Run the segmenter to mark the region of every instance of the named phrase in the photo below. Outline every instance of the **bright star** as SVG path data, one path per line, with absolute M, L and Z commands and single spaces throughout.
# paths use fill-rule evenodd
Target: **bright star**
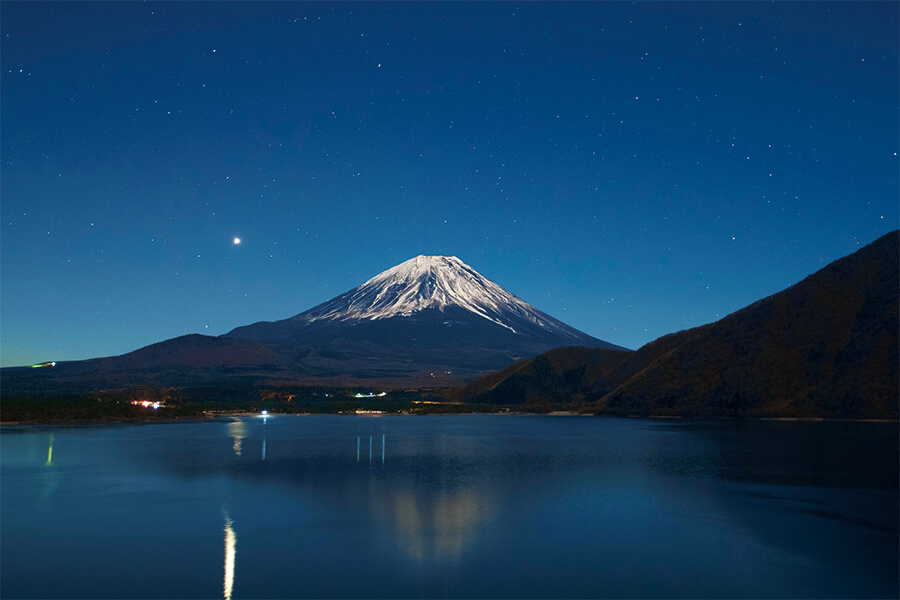
M 233 242 L 235 245 L 239 245 L 241 243 L 241 239 L 239 237 L 235 237 L 233 240 Z

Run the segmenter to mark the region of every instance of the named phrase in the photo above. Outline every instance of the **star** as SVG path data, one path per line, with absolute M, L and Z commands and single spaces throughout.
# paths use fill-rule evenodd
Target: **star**
M 233 244 L 235 245 L 239 245 L 241 243 L 241 239 L 239 237 L 235 237 L 233 240 Z

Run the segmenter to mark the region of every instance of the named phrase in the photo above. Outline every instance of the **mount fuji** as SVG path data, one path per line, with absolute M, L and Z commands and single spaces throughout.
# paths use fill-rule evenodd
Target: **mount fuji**
M 10 367 L 2 369 L 4 393 L 50 394 L 132 386 L 208 386 L 238 390 L 261 385 L 315 385 L 376 384 L 392 387 L 432 385 L 439 387 L 456 386 L 559 346 L 583 346 L 611 349 L 621 348 L 592 337 L 540 311 L 487 279 L 456 257 L 418 256 L 383 272 L 344 294 L 288 319 L 244 325 L 218 337 L 191 334 L 159 342 L 119 356 L 53 363 L 53 368 Z
M 379 274 L 357 287 L 291 318 L 272 322 L 260 322 L 234 329 L 221 337 L 251 341 L 272 350 L 301 366 L 307 374 L 320 376 L 349 375 L 360 377 L 400 377 L 408 375 L 468 376 L 505 367 L 520 358 L 533 356 L 555 347 L 576 345 L 612 349 L 622 348 L 590 336 L 540 311 L 489 280 L 458 258 L 451 256 L 417 256 Z

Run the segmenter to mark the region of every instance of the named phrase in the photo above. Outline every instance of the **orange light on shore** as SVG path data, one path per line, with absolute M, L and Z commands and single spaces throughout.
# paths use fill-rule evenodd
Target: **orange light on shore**
M 144 400 L 135 400 L 130 403 L 137 406 L 141 406 L 145 408 L 149 408 L 151 407 L 155 410 L 159 408 L 160 406 L 164 405 L 164 402 Z

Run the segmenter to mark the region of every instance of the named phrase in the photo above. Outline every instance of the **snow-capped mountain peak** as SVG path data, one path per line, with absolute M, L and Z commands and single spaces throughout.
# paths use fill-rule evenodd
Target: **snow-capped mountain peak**
M 594 338 L 540 311 L 489 280 L 455 256 L 417 256 L 382 272 L 355 288 L 295 316 L 280 321 L 260 322 L 234 329 L 224 336 L 249 340 L 284 354 L 316 374 L 329 375 L 352 373 L 380 376 L 426 372 L 432 377 L 437 373 L 479 373 L 509 365 L 518 358 L 534 356 L 551 348 L 572 345 L 617 349 L 615 345 Z
M 455 256 L 430 256 L 420 255 L 378 274 L 361 285 L 324 304 L 294 318 L 298 321 L 314 322 L 320 320 L 375 320 L 401 316 L 405 317 L 426 309 L 443 310 L 450 306 L 462 308 L 515 332 L 517 321 L 524 320 L 545 329 L 570 332 L 571 328 L 546 315 L 489 280 Z

